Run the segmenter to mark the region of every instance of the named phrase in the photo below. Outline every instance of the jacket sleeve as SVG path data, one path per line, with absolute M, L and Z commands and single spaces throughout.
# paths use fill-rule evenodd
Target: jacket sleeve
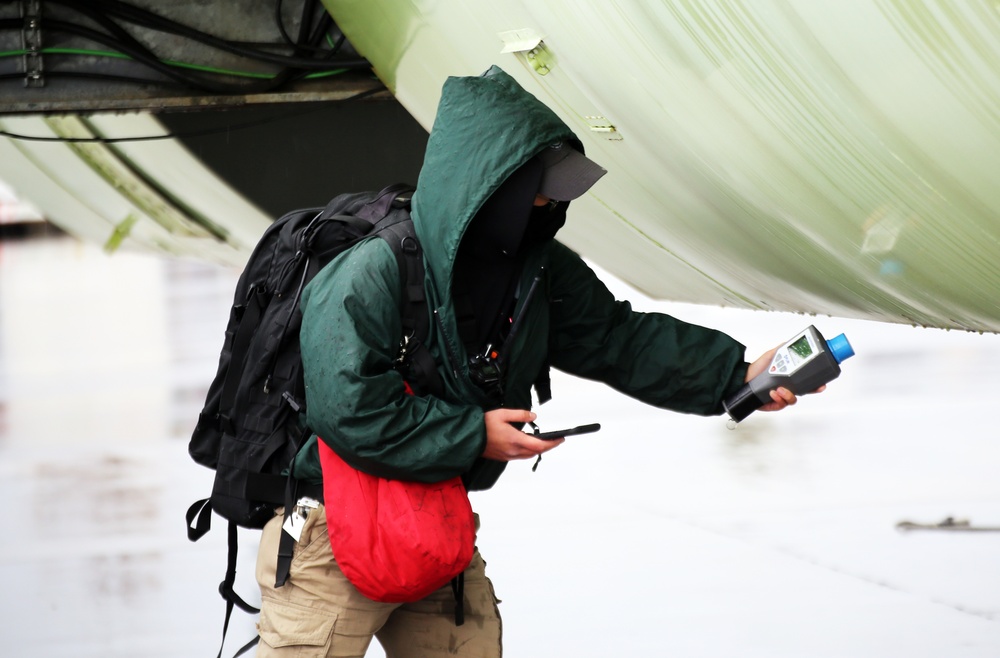
M 553 366 L 575 375 L 604 382 L 617 390 L 652 405 L 681 412 L 707 415 L 722 414 L 721 400 L 742 385 L 747 371 L 743 345 L 719 331 L 687 323 L 665 314 L 635 312 L 627 301 L 618 301 L 579 256 L 560 243 L 553 243 L 550 258 L 550 358 Z
M 454 404 L 432 397 L 418 397 L 406 393 L 403 378 L 393 367 L 402 335 L 400 312 L 400 278 L 394 254 L 382 239 L 366 240 L 325 267 L 304 290 L 302 302 L 303 321 L 300 336 L 305 382 L 308 426 L 353 467 L 382 477 L 430 482 L 441 481 L 465 472 L 484 450 L 486 438 L 482 410 L 477 407 Z

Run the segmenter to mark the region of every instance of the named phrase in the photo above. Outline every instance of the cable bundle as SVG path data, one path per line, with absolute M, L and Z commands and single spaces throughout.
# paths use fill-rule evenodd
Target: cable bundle
M 333 20 L 316 0 L 304 0 L 297 39 L 290 38 L 282 19 L 283 0 L 275 0 L 274 18 L 280 40 L 267 43 L 247 43 L 221 38 L 120 0 L 45 0 L 41 26 L 47 44 L 62 39 L 64 46 L 45 46 L 40 52 L 47 57 L 46 77 L 68 77 L 185 88 L 216 94 L 246 94 L 271 92 L 294 82 L 371 68 L 365 59 L 341 56 L 345 41 Z M 263 62 L 270 71 L 244 71 L 166 58 L 156 53 L 134 33 L 142 34 L 144 30 L 172 35 L 200 48 L 220 51 L 254 64 L 248 68 L 260 69 Z M 155 74 L 151 76 L 139 76 L 108 70 L 107 59 L 126 60 Z M 23 30 L 24 21 L 19 18 L 1 18 L 0 34 Z M 73 58 L 71 66 L 48 66 L 51 57 Z M 0 57 L 12 58 L 29 54 L 25 49 L 0 52 Z M 24 80 L 24 72 L 0 74 L 0 80 Z

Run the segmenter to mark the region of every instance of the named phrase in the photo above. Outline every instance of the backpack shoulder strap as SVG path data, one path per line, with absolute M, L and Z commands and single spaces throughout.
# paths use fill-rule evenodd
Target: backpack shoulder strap
M 424 286 L 425 273 L 422 250 L 410 218 L 380 228 L 378 235 L 387 241 L 396 258 L 401 278 L 403 297 L 401 304 L 401 315 L 404 332 L 397 361 L 409 384 L 417 394 L 442 394 L 443 383 L 432 355 L 425 345 L 429 334 L 430 320 Z
M 373 200 L 363 206 L 354 214 L 375 224 L 387 216 L 391 208 L 408 208 L 414 189 L 411 185 L 404 183 L 397 183 L 388 186 L 379 191 Z

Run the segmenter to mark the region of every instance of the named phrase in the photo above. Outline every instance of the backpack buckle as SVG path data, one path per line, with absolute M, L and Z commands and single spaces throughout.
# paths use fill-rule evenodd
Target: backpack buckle
M 400 342 L 399 349 L 395 362 L 397 369 L 406 363 L 409 353 L 409 349 L 411 342 L 415 342 L 413 330 L 408 334 L 403 336 Z

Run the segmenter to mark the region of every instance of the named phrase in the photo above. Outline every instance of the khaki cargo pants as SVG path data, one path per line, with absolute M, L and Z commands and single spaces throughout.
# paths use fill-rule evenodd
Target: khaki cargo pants
M 328 540 L 325 510 L 321 507 L 309 514 L 294 552 L 289 579 L 283 587 L 275 588 L 276 559 L 283 516 L 277 515 L 264 528 L 255 572 L 263 594 L 258 629 L 261 637 L 256 656 L 260 658 L 360 657 L 365 655 L 373 636 L 377 638 L 388 658 L 431 658 L 448 656 L 501 657 L 501 621 L 493 588 L 485 573 L 485 564 L 477 550 L 465 574 L 465 624 L 455 626 L 455 598 L 450 584 L 416 603 L 379 603 L 366 598 L 351 585 L 337 565 Z

